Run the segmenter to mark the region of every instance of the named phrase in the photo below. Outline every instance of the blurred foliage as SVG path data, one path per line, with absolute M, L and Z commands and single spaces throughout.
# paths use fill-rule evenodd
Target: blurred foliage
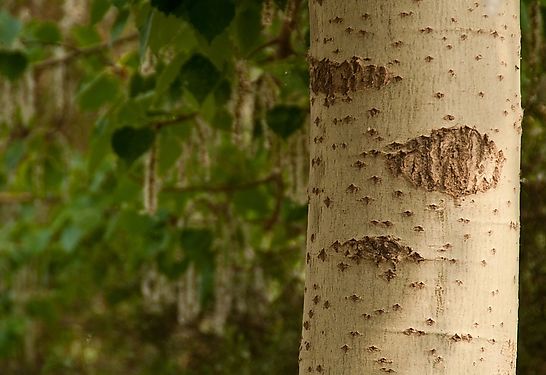
M 302 300 L 302 264 L 307 214 L 306 179 L 308 164 L 308 82 L 306 56 L 308 45 L 307 2 L 299 0 L 79 0 L 25 1 L 3 0 L 0 15 L 0 146 L 2 158 L 0 172 L 0 367 L 2 374 L 296 374 Z M 523 53 L 522 78 L 525 111 L 522 165 L 522 227 L 519 374 L 546 374 L 546 300 L 546 200 L 544 174 L 546 170 L 546 76 L 545 71 L 546 1 L 527 1 L 522 4 Z

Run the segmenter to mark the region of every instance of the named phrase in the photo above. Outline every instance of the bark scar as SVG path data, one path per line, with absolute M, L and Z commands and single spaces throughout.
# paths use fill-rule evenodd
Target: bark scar
M 364 260 L 372 260 L 377 265 L 386 264 L 389 268 L 383 276 L 389 281 L 396 276 L 396 270 L 397 264 L 403 261 L 418 263 L 425 260 L 419 253 L 414 251 L 408 246 L 402 244 L 400 239 L 390 236 L 365 236 L 359 240 L 353 238 L 342 243 L 338 241 L 334 242 L 330 247 L 331 250 L 342 254 L 343 256 L 357 264 Z
M 387 164 L 391 172 L 396 176 L 402 176 L 417 187 L 423 188 L 428 191 L 436 191 L 448 194 L 454 197 L 460 197 L 487 191 L 496 187 L 499 181 L 503 164 L 505 160 L 503 153 L 490 138 L 487 134 L 482 134 L 475 129 L 468 126 L 434 129 L 430 136 L 420 136 L 410 140 L 403 144 L 391 144 L 391 152 L 386 153 Z
M 326 94 L 326 103 L 330 104 L 334 102 L 337 95 L 348 96 L 350 92 L 354 92 L 372 88 L 379 89 L 385 87 L 394 79 L 387 67 L 365 63 L 370 59 L 365 59 L 355 56 L 348 60 L 338 62 L 326 59 L 319 60 L 312 57 L 309 58 L 310 66 L 310 82 L 312 91 L 316 94 L 321 93 Z

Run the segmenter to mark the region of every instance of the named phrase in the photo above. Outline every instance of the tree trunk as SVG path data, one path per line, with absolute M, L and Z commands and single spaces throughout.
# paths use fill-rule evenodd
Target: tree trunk
M 441 0 L 309 0 L 311 29 L 311 140 L 310 205 L 306 262 L 307 266 L 302 340 L 300 350 L 300 373 L 347 374 L 514 374 L 516 354 L 519 221 L 519 166 L 521 110 L 519 84 L 519 2 L 515 0 L 463 1 Z

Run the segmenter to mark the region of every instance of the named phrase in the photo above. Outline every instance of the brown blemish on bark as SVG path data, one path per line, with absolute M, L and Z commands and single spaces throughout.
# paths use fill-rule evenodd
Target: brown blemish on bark
M 358 160 L 352 164 L 352 166 L 357 168 L 360 169 L 364 168 L 366 165 L 366 163 L 360 160 Z
M 329 208 L 332 202 L 332 200 L 328 197 L 326 197 L 325 201 L 324 199 L 324 204 L 325 204 L 327 208 Z
M 346 192 L 349 193 L 355 193 L 359 191 L 360 189 L 359 187 L 354 184 L 350 184 L 346 189 Z
M 342 272 L 344 272 L 349 266 L 349 265 L 343 262 L 340 262 L 338 265 L 338 269 Z
M 470 334 L 466 334 L 458 335 L 460 334 L 456 334 L 452 336 L 451 337 L 450 339 L 455 342 L 459 342 L 464 341 L 468 342 L 472 341 L 472 337 Z
M 428 191 L 439 191 L 455 197 L 460 197 L 486 191 L 493 188 L 498 184 L 503 163 L 505 159 L 502 152 L 497 147 L 487 134 L 481 134 L 477 130 L 466 126 L 460 127 L 444 128 L 433 130 L 430 136 L 420 136 L 410 140 L 401 146 L 401 150 L 386 154 L 388 167 L 394 175 L 406 177 L 414 186 L 423 188 Z
M 349 240 L 343 243 L 337 241 L 330 246 L 331 250 L 342 254 L 347 258 L 357 264 L 364 260 L 371 260 L 379 266 L 379 264 L 387 264 L 391 267 L 382 275 L 389 281 L 396 276 L 396 268 L 397 264 L 403 261 L 415 262 L 418 263 L 425 259 L 409 247 L 402 244 L 399 239 L 389 236 L 380 236 L 372 237 L 366 236 L 360 240 L 354 239 Z M 341 261 L 337 267 L 343 272 L 349 265 Z
M 396 371 L 390 368 L 387 368 L 383 367 L 379 369 L 381 371 L 387 373 L 395 373 Z
M 392 364 L 393 362 L 393 360 L 388 359 L 384 357 L 377 359 L 377 362 L 383 364 Z
M 324 262 L 326 259 L 326 252 L 324 248 L 319 252 L 319 253 L 317 257 L 322 261 Z
M 351 300 L 353 302 L 357 302 L 361 300 L 362 298 L 359 296 L 355 294 L 351 294 L 353 295 L 346 297 L 346 299 Z
M 421 330 L 417 330 L 413 328 L 409 328 L 403 331 L 404 334 L 409 336 L 413 335 L 418 336 L 422 336 L 426 334 L 425 332 Z
M 388 269 L 388 270 L 384 272 L 382 276 L 388 281 L 389 281 L 395 278 L 397 274 L 396 273 L 394 270 L 390 269 Z
M 326 94 L 328 102 L 337 95 L 346 95 L 350 92 L 354 92 L 372 88 L 379 89 L 384 87 L 390 83 L 392 76 L 387 67 L 364 63 L 367 60 L 360 57 L 355 56 L 348 60 L 337 62 L 327 59 L 320 60 L 310 57 L 310 73 L 311 89 L 315 94 L 320 93 Z

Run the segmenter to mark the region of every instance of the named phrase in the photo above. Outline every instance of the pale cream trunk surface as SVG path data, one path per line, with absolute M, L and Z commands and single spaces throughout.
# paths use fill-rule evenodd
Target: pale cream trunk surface
M 521 119 L 519 70 L 520 60 L 519 2 L 515 0 L 489 1 L 421 0 L 310 0 L 311 48 L 309 53 L 311 82 L 311 167 L 309 193 L 310 204 L 306 264 L 306 284 L 299 375 L 313 373 L 332 374 L 515 374 L 517 317 L 519 214 L 519 166 Z

